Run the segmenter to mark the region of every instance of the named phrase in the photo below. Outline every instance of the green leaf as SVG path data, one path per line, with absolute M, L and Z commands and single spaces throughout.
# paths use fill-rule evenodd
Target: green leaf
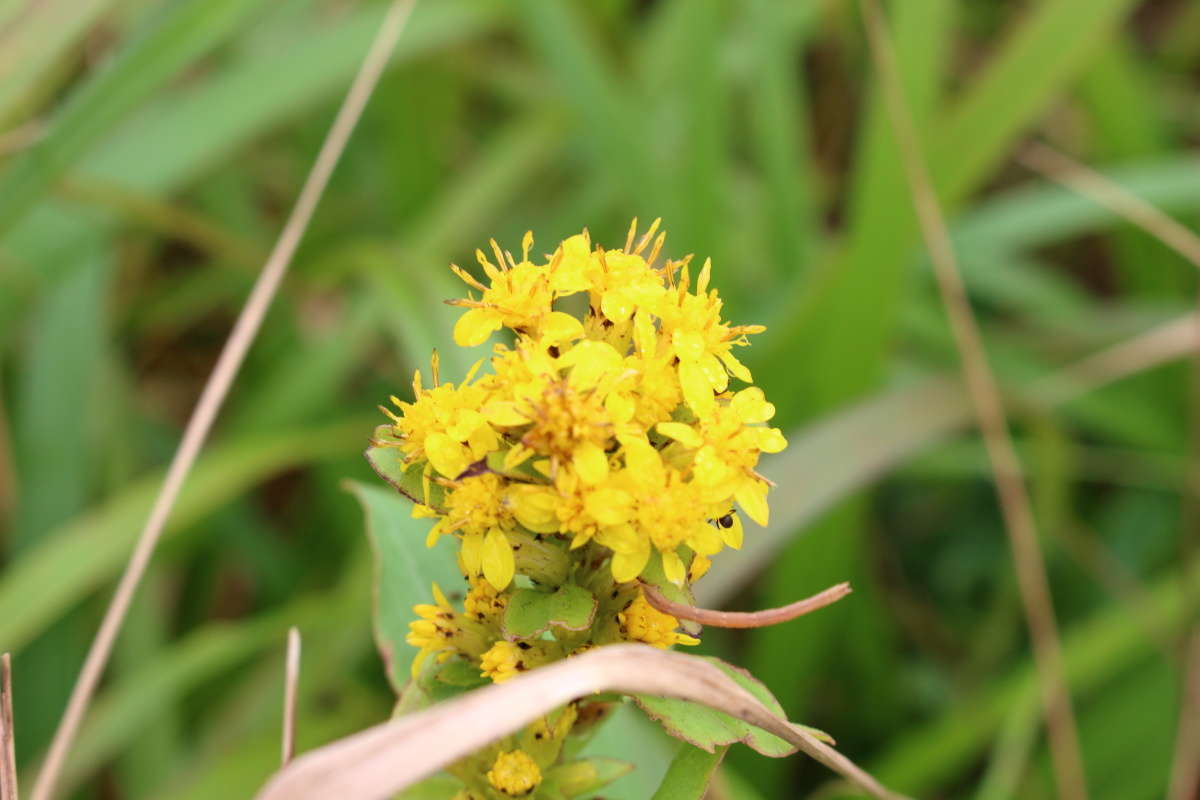
M 583 631 L 590 627 L 594 619 L 598 603 L 590 591 L 573 584 L 565 584 L 552 593 L 541 592 L 533 589 L 520 589 L 513 593 L 506 608 L 502 625 L 506 637 L 524 639 L 538 636 L 555 626 L 571 631 Z
M 376 560 L 376 582 L 374 627 L 376 640 L 390 683 L 398 695 L 410 678 L 409 663 L 417 651 L 405 642 L 409 623 L 415 618 L 412 608 L 416 604 L 433 602 L 430 592 L 431 583 L 437 583 L 448 590 L 450 599 L 463 578 L 457 567 L 455 548 L 451 537 L 444 537 L 432 548 L 425 547 L 425 537 L 431 521 L 411 518 L 411 503 L 388 490 L 350 481 L 347 485 L 362 506 L 366 519 L 366 529 Z
M 773 757 L 783 757 L 794 752 L 795 748 L 783 740 L 747 723 L 713 709 L 677 699 L 637 695 L 633 700 L 652 718 L 659 722 L 670 735 L 710 753 L 715 753 L 717 748 L 735 742 L 743 742 L 761 754 Z M 705 658 L 718 667 L 780 717 L 786 716 L 778 702 L 766 687 L 748 673 L 717 658 Z M 816 732 L 822 738 L 828 739 L 827 735 Z
M 566 798 L 573 798 L 583 794 L 597 791 L 633 770 L 633 765 L 626 762 L 608 758 L 590 758 L 564 763 L 551 768 L 545 775 L 544 790 L 549 794 L 557 793 Z
M 424 504 L 425 491 L 423 478 L 424 466 L 420 463 L 415 463 L 405 468 L 402 462 L 403 456 L 402 452 L 396 445 L 399 441 L 392 432 L 390 425 L 382 424 L 375 429 L 370 446 L 365 453 L 368 462 L 377 475 L 414 503 Z M 440 505 L 441 488 L 430 481 L 429 489 L 431 505 Z
M 443 776 L 434 776 L 419 783 L 405 790 L 398 795 L 399 800 L 452 800 L 463 788 L 463 784 L 454 778 Z
M 699 748 L 685 742 L 677 753 L 652 800 L 701 800 L 705 797 L 709 785 L 728 749 L 728 745 L 719 747 L 711 752 Z

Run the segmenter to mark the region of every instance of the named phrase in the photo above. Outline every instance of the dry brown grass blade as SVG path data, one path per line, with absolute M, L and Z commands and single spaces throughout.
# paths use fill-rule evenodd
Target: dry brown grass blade
M 1085 196 L 1153 236 L 1200 269 L 1200 236 L 1168 215 L 1099 173 L 1044 144 L 1037 143 L 1025 148 L 1018 160 L 1028 168 Z M 1193 627 L 1184 644 L 1184 680 L 1179 723 L 1171 773 L 1170 800 L 1193 799 L 1200 788 L 1200 624 Z M 1200 377 L 1200 361 L 1193 361 L 1193 411 L 1191 445 L 1192 466 L 1185 492 L 1184 537 L 1194 536 L 1197 513 L 1197 493 L 1200 489 L 1197 477 L 1200 461 L 1196 458 L 1200 445 L 1195 406 Z M 1194 331 L 1192 337 L 1193 352 L 1200 358 L 1200 331 Z M 1195 542 L 1185 539 L 1183 550 L 1195 548 Z
M 693 621 L 707 626 L 736 629 L 760 628 L 783 623 L 828 606 L 850 594 L 851 588 L 847 581 L 835 585 L 817 594 L 782 607 L 750 612 L 735 612 L 706 609 L 674 602 L 665 597 L 657 588 L 650 584 L 642 583 L 643 593 L 650 605 L 662 612 L 683 620 Z
M 990 463 L 1011 548 L 1027 624 L 1030 631 L 1059 796 L 1073 800 L 1086 798 L 1087 790 L 1075 721 L 1067 686 L 1049 582 L 1041 554 L 1032 509 L 1019 462 L 1007 426 L 1004 408 L 962 280 L 953 247 L 904 95 L 890 37 L 879 0 L 860 0 L 860 6 L 892 125 L 899 146 L 915 208 L 959 355 L 969 396 L 976 415 Z
M 1026 167 L 1073 190 L 1107 208 L 1128 222 L 1141 228 L 1200 268 L 1200 237 L 1159 209 L 1099 173 L 1044 144 L 1036 143 L 1026 147 L 1018 156 L 1017 160 Z
M 5 652 L 0 658 L 0 800 L 18 800 L 18 787 L 15 756 L 15 738 L 12 705 L 11 656 Z
M 294 753 L 296 711 L 300 668 L 301 640 L 298 629 L 294 626 L 288 629 L 285 663 L 285 674 L 281 754 L 281 765 L 285 766 L 292 760 Z
M 1181 705 L 1168 793 L 1169 800 L 1194 800 L 1200 793 L 1200 627 L 1193 627 L 1184 661 L 1184 694 Z
M 244 306 L 194 409 L 150 514 L 90 648 L 33 789 L 33 800 L 50 800 L 68 752 L 107 663 L 114 642 L 153 553 L 171 509 L 269 307 L 337 163 L 408 20 L 414 0 L 394 0 L 342 104 L 300 192 L 297 201 Z
M 574 699 L 605 691 L 671 697 L 704 704 L 746 721 L 784 739 L 875 797 L 897 797 L 835 749 L 817 740 L 804 729 L 778 717 L 716 667 L 702 659 L 636 644 L 611 645 L 529 672 L 504 683 L 473 691 L 424 711 L 370 728 L 301 756 L 270 779 L 257 796 L 259 800 L 369 800 L 388 797 Z

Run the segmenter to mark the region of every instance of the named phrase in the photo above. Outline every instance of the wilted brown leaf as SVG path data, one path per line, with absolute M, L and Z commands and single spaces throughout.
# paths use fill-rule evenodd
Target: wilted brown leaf
M 518 729 L 551 710 L 577 698 L 604 691 L 656 695 L 698 702 L 750 723 L 784 739 L 875 797 L 896 797 L 847 758 L 796 725 L 776 716 L 716 667 L 699 658 L 633 644 L 607 646 L 527 673 L 506 683 L 483 688 L 423 711 L 362 731 L 300 757 L 274 775 L 258 795 L 259 800 L 302 800 L 335 797 L 344 800 L 387 798 L 461 758 Z

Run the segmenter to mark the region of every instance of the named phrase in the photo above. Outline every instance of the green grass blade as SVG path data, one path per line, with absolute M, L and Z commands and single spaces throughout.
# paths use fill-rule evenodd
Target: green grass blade
M 90 512 L 53 532 L 45 542 L 7 569 L 0 584 L 0 650 L 19 650 L 69 608 L 116 576 L 124 562 L 162 479 L 156 475 L 137 481 Z M 308 431 L 303 437 L 288 433 L 243 440 L 215 447 L 199 460 L 165 530 L 165 537 L 176 536 L 196 520 L 279 470 L 346 453 L 365 443 L 373 422 L 369 417 Z
M 64 109 L 54 120 L 47 136 L 16 159 L 0 179 L 0 232 L 5 231 L 40 200 L 46 189 L 122 118 L 175 75 L 237 32 L 240 24 L 265 3 L 261 0 L 189 0 L 172 6 L 153 27 L 131 41 L 108 66 L 75 92 Z M 146 153 L 154 148 L 144 147 Z

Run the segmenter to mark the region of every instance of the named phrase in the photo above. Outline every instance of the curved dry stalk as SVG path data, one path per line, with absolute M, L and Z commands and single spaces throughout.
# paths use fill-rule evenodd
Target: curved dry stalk
M 285 766 L 292 760 L 294 753 L 296 709 L 300 668 L 301 640 L 298 629 L 293 626 L 287 632 L 287 647 L 285 659 L 285 674 L 281 753 L 281 765 Z
M 772 733 L 829 767 L 875 798 L 898 798 L 831 746 L 817 740 L 803 728 L 776 716 L 716 666 L 698 658 L 638 644 L 609 645 L 523 674 L 507 682 L 478 689 L 424 711 L 384 723 L 307 753 L 276 773 L 257 796 L 258 800 L 371 800 L 387 798 L 572 700 L 605 691 L 663 696 L 700 703 L 736 717 Z
M 244 306 L 193 411 L 153 507 L 87 655 L 32 792 L 33 800 L 50 800 L 62 766 L 107 663 L 114 642 L 159 539 L 168 516 L 269 307 L 337 163 L 405 27 L 415 0 L 394 0 L 342 104 L 300 192 L 298 199 Z
M 16 771 L 15 748 L 15 739 L 13 725 L 11 672 L 11 655 L 5 652 L 0 658 L 0 800 L 18 800 L 18 785 Z
M 785 606 L 753 612 L 735 612 L 705 609 L 674 602 L 668 599 L 653 585 L 641 582 L 642 591 L 650 605 L 662 612 L 680 619 L 696 622 L 707 626 L 738 629 L 759 628 L 786 622 L 830 605 L 848 595 L 852 591 L 849 582 L 839 583 L 817 594 Z
M 962 365 L 966 386 L 985 444 L 1011 548 L 1020 594 L 1031 638 L 1059 796 L 1080 800 L 1088 795 L 1076 725 L 1068 690 L 1049 581 L 1040 549 L 1033 512 L 1021 468 L 1008 428 L 1003 404 L 959 270 L 953 246 L 904 95 L 896 59 L 879 0 L 859 0 L 866 31 L 904 166 L 915 210 Z

